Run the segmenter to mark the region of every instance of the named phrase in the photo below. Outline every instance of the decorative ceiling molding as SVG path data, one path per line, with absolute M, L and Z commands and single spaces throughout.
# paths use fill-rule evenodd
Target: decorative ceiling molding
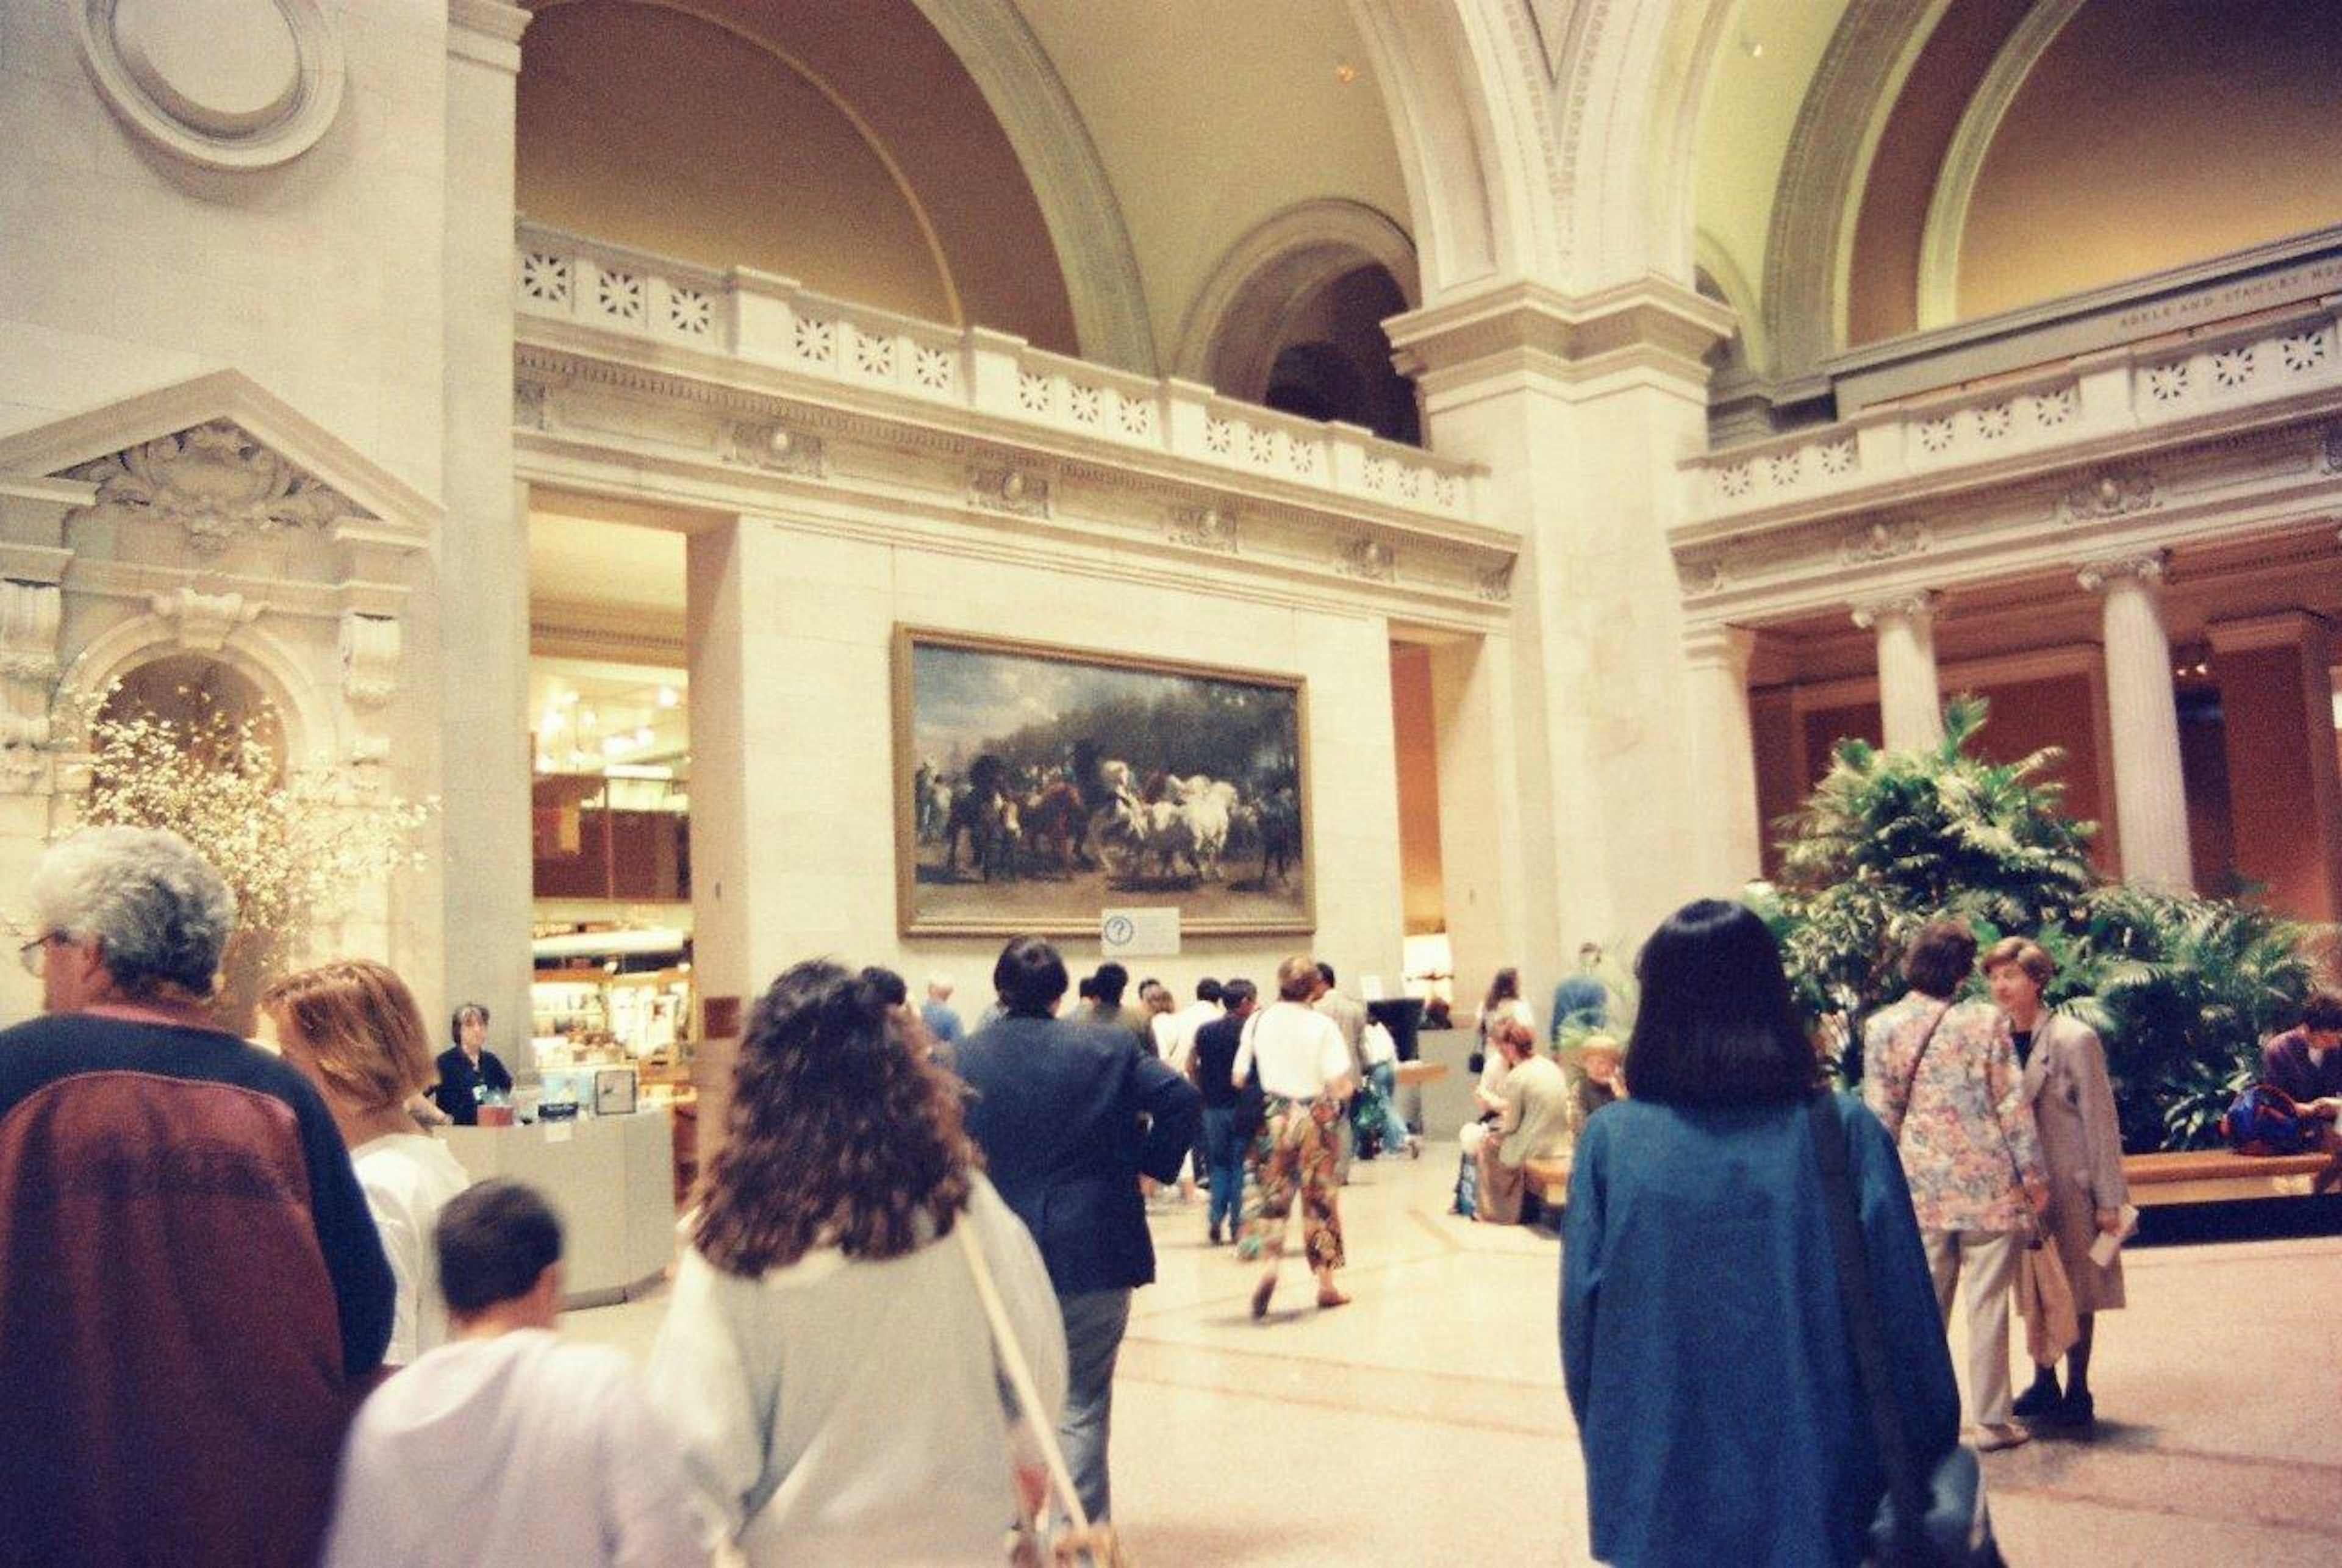
M 1957 294 L 1958 266 L 1968 210 L 1986 157 L 2004 119 L 2037 64 L 2065 27 L 2081 9 L 2086 0 L 2038 0 L 2001 47 L 1964 110 L 1938 175 L 1926 219 L 1918 266 L 1917 327 L 1922 332 L 1953 324 L 1959 316 Z
M 993 0 L 915 0 L 918 9 L 961 62 L 995 115 L 1030 184 L 1051 237 L 1067 292 L 1082 357 L 1146 375 L 1157 375 L 1157 352 L 1150 328 L 1142 277 L 1114 189 L 1084 122 L 1046 52 L 1016 6 Z
M 1774 356 L 1767 372 L 1783 382 L 1811 376 L 1846 339 L 1852 253 L 1861 198 L 1880 139 L 1919 53 L 1949 7 L 1952 0 L 1852 0 L 1821 61 L 1799 110 L 1776 192 L 1766 251 L 1763 303 L 1766 335 Z

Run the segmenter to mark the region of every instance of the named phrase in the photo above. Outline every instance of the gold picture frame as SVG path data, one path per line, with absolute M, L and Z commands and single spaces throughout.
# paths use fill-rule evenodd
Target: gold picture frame
M 1104 908 L 1177 906 L 1186 934 L 1310 934 L 1316 925 L 1306 681 L 1300 677 L 897 624 L 893 650 L 896 861 L 899 929 L 904 935 L 1096 935 Z

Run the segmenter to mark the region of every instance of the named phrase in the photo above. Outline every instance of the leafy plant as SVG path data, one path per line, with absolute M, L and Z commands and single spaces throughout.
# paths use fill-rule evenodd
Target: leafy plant
M 2095 825 L 2065 814 L 2062 786 L 2043 776 L 2059 759 L 2047 749 L 2012 763 L 1991 763 L 1970 749 L 1989 712 L 1983 700 L 1966 696 L 1947 706 L 1945 740 L 1929 750 L 1887 753 L 1857 739 L 1839 743 L 1829 770 L 1802 810 L 1785 820 L 1781 882 L 1752 888 L 1747 898 L 1780 940 L 1799 1002 L 1857 1074 L 1862 1019 L 1905 992 L 1899 958 L 1920 924 L 1941 914 L 1967 918 L 1983 945 L 2011 933 L 2039 942 L 2059 967 L 2045 1001 L 2092 1025 L 2107 1045 L 2125 1147 L 2138 1151 L 2210 1144 L 2219 1114 L 2257 1069 L 2259 1040 L 2294 1019 L 2311 983 L 2310 928 L 2246 904 L 2102 885 L 2085 856 Z

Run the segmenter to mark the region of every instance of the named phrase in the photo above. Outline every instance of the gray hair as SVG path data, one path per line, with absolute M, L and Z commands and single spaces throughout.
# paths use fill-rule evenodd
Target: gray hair
M 235 897 L 215 868 L 175 833 L 125 826 L 104 826 L 83 829 L 50 848 L 32 879 L 31 896 L 40 932 L 99 942 L 102 962 L 117 987 L 132 995 L 170 984 L 198 996 L 210 995 L 236 914 Z

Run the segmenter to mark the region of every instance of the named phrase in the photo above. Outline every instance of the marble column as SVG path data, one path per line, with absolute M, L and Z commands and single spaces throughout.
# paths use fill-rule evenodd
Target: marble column
M 1857 626 L 1876 631 L 1884 748 L 1892 751 L 1922 750 L 1937 746 L 1943 738 L 1942 705 L 1934 646 L 1933 622 L 1937 595 L 1929 591 L 1917 591 L 1857 605 L 1852 613 Z
M 1762 846 L 1754 744 L 1747 689 L 1747 672 L 1756 636 L 1752 630 L 1734 625 L 1707 625 L 1687 628 L 1683 643 L 1691 681 L 1689 714 L 1698 797 L 1713 828 L 1701 836 L 1700 882 L 1704 892 L 1719 897 L 1762 875 Z
M 2102 594 L 2106 681 L 2112 734 L 2117 820 L 2126 882 L 2166 892 L 2193 892 L 2188 823 L 2169 644 L 2162 614 L 2163 552 L 2087 563 L 2077 574 L 2084 588 Z
M 457 0 L 449 6 L 445 111 L 448 155 L 444 209 L 445 522 L 436 547 L 435 641 L 441 781 L 443 979 L 436 1014 L 466 1000 L 491 1006 L 494 1043 L 515 1069 L 527 1063 L 533 898 L 528 693 L 529 627 L 525 491 L 514 484 L 512 290 L 516 77 L 528 12 L 499 0 Z

